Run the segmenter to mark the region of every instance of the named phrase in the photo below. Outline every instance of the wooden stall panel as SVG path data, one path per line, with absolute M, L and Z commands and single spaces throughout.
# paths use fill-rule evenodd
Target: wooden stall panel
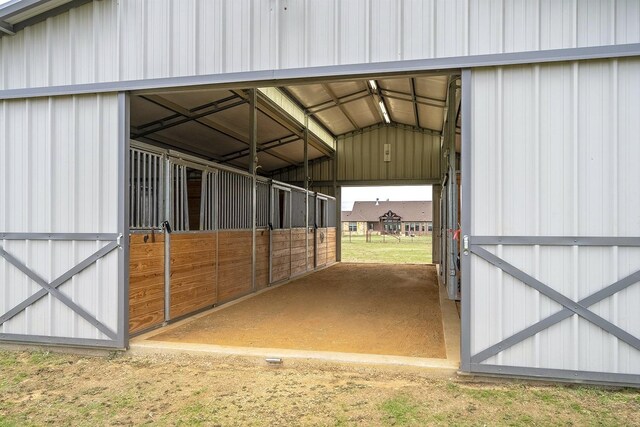
M 317 267 L 322 267 L 326 265 L 327 261 L 327 228 L 318 228 L 316 231 L 317 240 L 316 244 L 317 248 L 317 255 L 316 253 L 317 261 Z
M 184 234 L 172 233 L 171 238 L 171 279 L 170 318 L 174 319 L 204 308 L 213 306 L 216 302 L 216 233 L 190 233 Z
M 307 271 L 312 271 L 315 267 L 315 233 L 311 228 L 308 234 L 308 241 L 307 264 Z
M 335 227 L 327 228 L 327 264 L 332 264 L 336 262 L 337 238 L 337 230 Z
M 297 276 L 307 271 L 307 267 L 306 234 L 306 228 L 296 228 L 291 230 L 291 276 Z
M 218 235 L 219 241 L 218 266 L 218 303 L 226 302 L 247 294 L 252 291 L 252 231 L 248 230 L 236 230 L 232 231 L 220 231 Z
M 129 308 L 129 332 L 134 333 L 162 324 L 164 320 L 164 234 L 150 233 L 146 234 L 131 234 L 130 239 Z
M 258 229 L 256 232 L 256 286 L 258 290 L 266 288 L 269 284 L 269 258 L 270 238 L 268 229 Z
M 273 283 L 290 278 L 291 276 L 291 230 L 287 229 L 283 230 L 271 230 L 271 236 L 272 253 L 271 260 L 271 282 Z

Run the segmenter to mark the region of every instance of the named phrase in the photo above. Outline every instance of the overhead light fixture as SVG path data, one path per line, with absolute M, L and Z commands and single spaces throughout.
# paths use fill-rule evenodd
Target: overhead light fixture
M 377 92 L 377 84 L 375 80 L 370 80 L 368 81 L 370 88 L 371 86 L 372 91 Z
M 391 122 L 390 117 L 385 106 L 384 102 L 381 100 L 380 99 L 379 104 L 380 108 L 382 112 L 384 119 L 387 124 L 390 124 Z

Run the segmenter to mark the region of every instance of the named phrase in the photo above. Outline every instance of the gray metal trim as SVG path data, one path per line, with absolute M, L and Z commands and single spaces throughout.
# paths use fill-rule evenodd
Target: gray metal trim
M 14 29 L 13 25 L 10 24 L 3 21 L 0 21 L 0 37 L 4 34 L 11 35 L 15 35 L 16 30 Z
M 10 343 L 12 342 L 24 344 L 56 345 L 71 346 L 82 346 L 98 348 L 113 349 L 125 349 L 125 347 L 120 346 L 116 341 L 95 339 L 75 338 L 52 336 L 28 335 L 20 334 L 0 333 L 0 341 L 4 344 Z
M 567 309 L 592 323 L 638 350 L 640 350 L 640 339 L 603 318 L 592 312 L 585 306 L 579 302 L 574 301 L 507 262 L 479 246 L 471 245 L 471 252 L 515 278 L 530 287 L 563 306 Z
M 356 64 L 241 72 L 149 79 L 30 88 L 0 90 L 0 99 L 11 99 L 125 91 L 155 91 L 159 89 L 169 89 L 180 90 L 197 86 L 221 86 L 232 87 L 242 83 L 244 87 L 278 86 L 303 82 L 324 81 L 334 78 L 346 79 L 383 77 L 389 75 L 436 72 L 440 74 L 447 72 L 459 73 L 459 69 L 539 63 L 545 63 L 640 56 L 640 43 L 520 52 L 464 56 Z
M 553 246 L 609 246 L 632 247 L 640 247 L 640 237 L 624 237 L 602 236 L 470 236 L 470 243 L 476 245 L 530 245 Z
M 128 94 L 120 92 L 118 96 L 118 221 L 118 230 L 121 236 L 121 242 L 118 254 L 118 294 L 117 309 L 118 315 L 116 345 L 122 348 L 127 348 L 129 343 L 129 292 L 130 232 L 130 190 L 129 186 L 130 180 L 130 98 Z
M 70 9 L 82 6 L 83 5 L 91 2 L 94 0 L 72 0 L 51 9 L 47 10 L 13 25 L 14 32 L 17 32 L 29 26 L 31 26 L 44 21 L 51 17 L 53 17 L 69 11 Z M 27 10 L 32 8 L 32 6 L 12 14 L 14 15 L 25 12 Z M 43 3 L 38 1 L 35 3 Z M 6 17 L 1 19 L 7 19 Z M 44 2 L 51 1 L 47 0 Z
M 25 274 L 28 277 L 43 288 L 50 294 L 68 307 L 73 311 L 84 319 L 105 335 L 114 340 L 117 340 L 117 332 L 115 332 L 98 320 L 68 297 L 53 286 L 36 273 L 30 269 L 20 261 L 7 252 L 0 246 L 0 255 L 8 262 Z
M 51 240 L 54 241 L 117 241 L 120 235 L 116 233 L 18 233 L 10 232 L 4 233 L 0 232 L 0 240 L 42 240 L 47 241 Z
M 53 0 L 15 0 L 0 6 L 0 20 L 5 20 L 10 18 L 14 16 L 25 12 L 34 8 L 45 4 Z
M 574 382 L 594 382 L 619 386 L 621 385 L 635 387 L 639 387 L 640 381 L 640 375 L 634 374 L 627 374 L 585 371 L 568 370 L 544 368 L 524 367 L 503 365 L 491 365 L 475 363 L 471 365 L 471 372 L 478 373 L 514 376 L 518 376 L 543 380 L 554 380 L 562 379 Z
M 471 234 L 471 194 L 472 154 L 471 127 L 472 85 L 471 79 L 472 75 L 471 69 L 463 69 L 462 74 L 461 105 L 462 117 L 461 158 L 461 236 L 467 236 Z M 471 354 L 471 299 L 470 294 L 471 280 L 470 256 L 468 251 L 463 251 L 461 259 L 461 371 L 470 372 Z M 442 225 L 442 217 L 440 220 Z
M 565 308 L 560 311 L 495 344 L 488 348 L 474 355 L 471 359 L 472 363 L 479 363 L 546 329 L 570 317 L 574 314 L 571 310 Z M 615 294 L 640 281 L 640 270 L 628 276 L 619 280 L 612 284 L 577 302 L 582 306 L 589 307 Z
M 81 272 L 93 264 L 99 259 L 107 255 L 119 246 L 115 241 L 106 245 L 64 273 L 49 284 L 53 288 L 58 288 L 72 278 L 72 277 Z M 32 305 L 49 293 L 46 289 L 41 289 L 8 311 L 0 317 L 0 325 L 6 322 L 20 313 L 28 307 Z M 0 247 L 0 251 L 4 250 Z

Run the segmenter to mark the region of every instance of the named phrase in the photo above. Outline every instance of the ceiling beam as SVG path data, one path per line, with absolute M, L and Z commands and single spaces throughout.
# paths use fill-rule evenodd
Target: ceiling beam
M 204 152 L 199 147 L 190 145 L 183 142 L 174 140 L 160 135 L 154 135 L 152 136 L 147 136 L 138 138 L 139 141 L 148 143 L 168 149 L 179 150 L 188 154 L 194 155 L 212 161 L 220 162 L 223 159 L 219 156 Z
M 411 77 L 410 81 L 411 95 L 413 104 L 415 120 L 415 125 L 420 128 L 420 120 L 417 101 L 416 98 L 415 83 L 415 79 Z
M 258 145 L 257 150 L 259 152 L 267 152 L 270 154 L 268 150 L 290 144 L 302 139 L 296 135 L 289 135 L 289 136 L 266 142 Z M 223 158 L 223 162 L 228 162 L 249 155 L 249 149 L 243 149 L 225 155 Z
M 338 98 L 328 85 L 323 83 L 321 85 L 333 100 L 334 102 L 345 116 L 354 128 L 354 129 L 359 131 L 360 127 L 351 116 L 344 106 L 340 103 Z
M 223 134 L 240 142 L 246 143 L 248 137 L 237 132 L 231 129 L 208 116 L 203 118 L 194 119 L 194 121 L 210 129 Z M 187 109 L 164 98 L 159 95 L 142 95 L 141 98 L 174 112 L 183 117 L 193 117 L 193 111 L 197 111 L 202 108 L 198 107 L 191 110 Z M 144 126 L 140 126 L 139 129 L 144 129 Z
M 315 114 L 337 106 L 342 105 L 365 98 L 371 95 L 368 90 L 362 90 L 344 96 L 337 99 L 337 104 L 335 100 L 326 101 L 306 108 L 310 114 Z
M 246 100 L 242 99 L 238 100 L 236 96 L 225 98 L 221 100 L 204 105 L 192 110 L 188 110 L 189 112 L 186 117 L 181 114 L 179 114 L 138 127 L 141 131 L 132 135 L 135 138 L 143 137 L 153 133 L 159 132 L 176 126 L 208 116 L 229 109 L 245 104 Z
M 412 89 L 412 92 L 408 93 L 389 89 L 385 89 L 381 88 L 381 92 L 386 96 L 391 98 L 395 96 L 395 99 L 403 100 L 407 101 L 411 101 L 415 98 L 416 102 L 423 105 L 442 108 L 446 106 L 446 101 L 434 98 L 419 95 L 415 94 L 415 85 Z

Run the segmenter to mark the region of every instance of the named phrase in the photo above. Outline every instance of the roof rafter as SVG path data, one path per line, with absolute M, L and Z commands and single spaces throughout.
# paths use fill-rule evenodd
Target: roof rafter
M 339 100 L 328 84 L 324 83 L 321 85 L 333 100 L 338 107 L 348 120 L 354 128 L 359 131 L 360 127 L 351 116 L 343 104 L 340 103 Z

